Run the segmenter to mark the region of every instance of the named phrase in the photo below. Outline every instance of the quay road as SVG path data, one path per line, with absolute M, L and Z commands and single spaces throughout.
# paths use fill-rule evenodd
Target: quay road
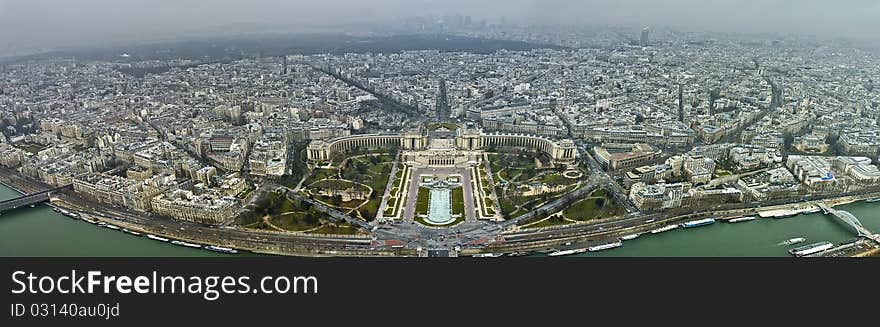
M 331 235 L 291 233 L 253 230 L 226 226 L 219 227 L 161 217 L 150 213 L 140 212 L 93 202 L 73 194 L 60 194 L 53 198 L 53 205 L 77 211 L 90 218 L 133 230 L 197 243 L 224 246 L 261 253 L 296 255 L 344 255 L 349 254 L 358 255 L 381 254 L 381 249 L 371 252 L 371 238 L 362 236 Z
M 2 176 L 1 183 L 21 193 L 28 194 L 34 194 L 50 190 L 54 188 L 53 186 L 32 179 L 21 175 L 21 174 L 16 171 L 4 167 L 0 167 L 0 176 Z

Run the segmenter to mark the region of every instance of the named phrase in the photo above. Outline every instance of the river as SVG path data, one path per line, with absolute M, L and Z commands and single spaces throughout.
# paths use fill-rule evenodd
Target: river
M 626 257 L 654 257 L 658 256 L 693 257 L 773 257 L 790 256 L 787 250 L 791 248 L 821 241 L 827 241 L 838 244 L 857 237 L 856 231 L 837 218 L 819 213 L 779 219 L 759 218 L 751 221 L 736 223 L 730 223 L 719 221 L 712 225 L 690 228 L 681 228 L 658 234 L 644 234 L 638 238 L 624 242 L 621 247 L 605 251 L 584 253 L 577 256 Z M 834 207 L 851 212 L 870 230 L 876 232 L 880 229 L 880 202 L 871 203 L 860 202 Z M 789 246 L 778 243 L 796 237 L 806 238 L 805 242 Z
M 695 256 L 718 257 L 730 256 L 765 257 L 789 256 L 787 250 L 793 246 L 777 245 L 781 241 L 796 237 L 805 237 L 807 241 L 798 245 L 822 241 L 829 241 L 836 244 L 856 237 L 855 231 L 836 218 L 819 213 L 782 219 L 760 218 L 752 221 L 739 223 L 728 223 L 721 221 L 711 225 L 687 229 L 681 228 L 659 234 L 646 234 L 634 240 L 625 241 L 623 246 L 610 250 L 580 254 L 579 256 L 640 257 L 668 256 L 675 257 Z M 0 256 L 60 256 L 149 257 L 196 257 L 229 256 L 225 254 L 183 247 L 155 241 L 96 226 L 58 214 L 45 205 L 38 205 L 34 208 L 24 208 L 4 213 L 0 217 Z M 875 232 L 880 231 L 880 202 L 870 203 L 860 202 L 836 207 L 854 213 L 866 227 Z M 0 184 L 0 200 L 16 197 L 20 194 Z M 245 251 L 237 256 L 252 255 Z

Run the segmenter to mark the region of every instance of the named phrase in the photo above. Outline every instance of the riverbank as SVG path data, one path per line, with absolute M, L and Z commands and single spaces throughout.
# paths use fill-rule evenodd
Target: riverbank
M 0 257 L 217 257 L 230 255 L 199 249 L 194 249 L 150 240 L 145 237 L 128 234 L 121 231 L 102 228 L 84 221 L 72 219 L 52 210 L 47 204 L 37 204 L 33 208 L 25 207 L 4 212 L 0 217 Z M 19 193 L 5 186 L 0 186 L 0 200 L 19 196 Z M 237 256 L 251 256 L 251 253 L 241 253 Z
M 743 216 L 758 216 L 760 212 L 769 211 L 778 211 L 799 214 L 803 212 L 814 211 L 816 203 L 820 201 L 835 206 L 856 203 L 864 203 L 863 200 L 877 198 L 880 193 L 870 193 L 861 195 L 830 198 L 818 200 L 749 208 L 697 212 L 669 217 L 652 219 L 648 222 L 624 227 L 612 227 L 602 228 L 602 224 L 612 224 L 619 220 L 611 219 L 599 222 L 584 223 L 542 228 L 531 231 L 518 231 L 517 236 L 525 239 L 529 233 L 536 234 L 550 235 L 550 238 L 540 238 L 512 243 L 497 243 L 484 249 L 466 249 L 462 251 L 462 255 L 471 255 L 479 253 L 507 253 L 518 252 L 547 253 L 559 249 L 565 249 L 577 247 L 586 247 L 603 244 L 615 240 L 621 236 L 647 233 L 651 230 L 670 225 L 676 225 L 686 221 L 707 218 L 722 220 Z M 761 220 L 782 221 L 790 218 L 779 219 L 769 218 L 757 218 Z M 868 218 L 873 217 L 880 217 L 880 213 L 873 213 L 864 217 Z M 879 225 L 872 228 L 875 232 L 880 229 Z M 851 231 L 850 238 L 855 237 L 855 233 Z
M 415 250 L 401 249 L 386 250 L 381 248 L 371 249 L 373 242 L 369 237 L 339 237 L 303 234 L 299 235 L 283 232 L 255 231 L 229 227 L 213 227 L 184 222 L 111 207 L 106 207 L 80 199 L 76 195 L 57 194 L 53 199 L 54 205 L 83 214 L 90 219 L 107 222 L 127 229 L 145 234 L 152 234 L 193 243 L 230 247 L 265 254 L 309 256 L 416 256 Z M 708 242 L 697 247 L 711 247 L 715 252 L 688 252 L 689 243 L 680 243 L 681 249 L 665 254 L 652 248 L 666 248 L 670 241 L 665 235 L 674 235 L 673 239 L 690 238 L 693 230 L 706 231 L 725 230 L 724 234 L 715 234 L 715 238 L 755 238 L 751 234 L 739 232 L 748 230 L 756 235 L 766 232 L 761 229 L 718 229 L 724 225 L 739 226 L 744 225 L 723 223 L 722 220 L 764 210 L 787 209 L 804 210 L 812 205 L 808 203 L 792 203 L 758 208 L 728 210 L 716 212 L 709 211 L 658 219 L 649 223 L 643 221 L 647 216 L 640 215 L 629 227 L 586 229 L 597 224 L 574 224 L 557 228 L 543 228 L 539 230 L 549 233 L 546 238 L 505 244 L 494 244 L 487 248 L 464 247 L 463 255 L 485 252 L 507 253 L 548 251 L 569 242 L 575 246 L 603 244 L 624 235 L 643 233 L 655 228 L 709 216 L 719 219 L 715 226 L 687 229 L 687 235 L 680 230 L 649 237 L 644 248 L 630 253 L 633 242 L 627 241 L 623 248 L 601 252 L 614 256 L 692 255 L 721 256 L 733 254 L 750 256 L 781 255 L 777 249 L 757 249 L 752 252 L 712 248 Z M 814 226 L 795 223 L 791 230 L 796 231 L 803 227 L 806 234 L 816 233 L 813 228 L 820 230 L 838 230 L 842 232 L 826 235 L 816 234 L 833 242 L 841 242 L 851 239 L 855 235 L 834 218 L 820 218 L 823 222 Z M 845 205 L 861 208 L 880 208 L 880 203 L 861 205 L 863 198 L 877 198 L 878 194 L 867 194 L 857 197 L 845 197 L 822 200 L 831 204 L 858 203 Z M 775 229 L 780 235 L 766 235 L 765 242 L 784 237 L 785 228 L 778 229 L 774 226 L 789 226 L 787 222 L 797 222 L 804 218 L 787 218 L 783 219 L 761 218 L 757 220 L 773 223 L 762 227 Z M 880 213 L 874 209 L 865 209 L 867 213 L 856 213 L 860 218 L 880 217 Z M 107 232 L 112 231 L 89 224 L 76 222 L 84 227 Z M 865 223 L 873 231 L 880 229 L 880 225 L 869 220 Z M 44 234 L 28 230 L 33 238 L 42 238 Z M 599 225 L 616 223 L 621 220 L 602 220 Z M 72 219 L 61 216 L 57 218 L 75 223 Z M 698 238 L 691 242 L 698 245 L 702 241 Z M 46 222 L 46 229 L 55 222 Z M 0 176 L 0 182 L 9 176 Z M 731 246 L 740 249 L 743 245 Z M 743 226 L 751 226 L 749 221 Z
M 155 216 L 145 213 L 133 212 L 126 209 L 106 206 L 71 194 L 58 194 L 52 196 L 51 205 L 100 221 L 145 234 L 151 234 L 192 243 L 228 247 L 260 254 L 296 256 L 374 256 L 407 255 L 400 251 L 389 251 L 382 249 L 370 250 L 371 240 L 368 236 L 343 236 L 316 234 L 296 235 L 292 233 L 249 230 L 239 228 L 208 226 Z M 21 176 L 16 172 L 3 168 L 0 175 L 0 181 L 10 190 L 21 194 L 49 190 L 53 187 Z M 10 194 L 7 198 L 15 198 Z

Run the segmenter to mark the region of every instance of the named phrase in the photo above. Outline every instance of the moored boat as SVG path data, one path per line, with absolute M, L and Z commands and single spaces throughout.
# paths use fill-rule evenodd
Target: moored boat
M 789 250 L 789 253 L 795 256 L 804 256 L 821 252 L 828 250 L 834 246 L 831 242 L 823 241 L 821 242 L 815 243 L 799 247 Z
M 773 218 L 778 219 L 791 218 L 796 216 L 800 213 L 796 212 L 786 212 L 788 213 L 778 215 L 773 217 Z
M 680 225 L 685 228 L 690 228 L 708 225 L 716 223 L 714 218 L 706 218 L 704 219 L 697 220 L 684 223 Z
M 591 252 L 600 251 L 615 248 L 622 246 L 622 242 L 617 242 L 609 243 L 590 247 L 587 249 Z
M 750 221 L 757 219 L 753 216 L 747 216 L 745 217 L 741 217 L 733 218 L 728 220 L 729 223 L 736 223 Z
M 169 240 L 169 239 L 151 234 L 147 234 L 147 238 L 158 241 L 164 242 L 168 242 Z
M 127 229 L 123 229 L 122 231 L 128 234 L 129 234 L 137 236 L 140 236 L 143 235 L 139 232 L 134 231 Z
M 175 240 L 171 241 L 171 244 L 188 247 L 195 248 L 202 248 L 202 245 L 178 240 Z
M 678 225 L 668 225 L 663 227 L 651 230 L 650 233 L 652 234 L 656 234 L 668 231 L 675 229 L 679 227 Z
M 231 254 L 235 254 L 239 252 L 235 249 L 211 245 L 210 246 L 206 246 L 205 249 L 210 251 L 226 253 Z
M 634 234 L 625 235 L 618 238 L 621 240 L 631 240 L 639 237 L 642 234 L 636 233 Z
M 547 255 L 552 257 L 559 256 L 570 255 L 574 254 L 583 253 L 587 251 L 587 248 L 580 248 L 578 249 L 574 249 L 557 251 L 553 252 Z
M 184 241 L 173 241 L 170 243 L 177 245 L 194 248 L 202 248 L 202 245 L 194 243 L 192 243 Z

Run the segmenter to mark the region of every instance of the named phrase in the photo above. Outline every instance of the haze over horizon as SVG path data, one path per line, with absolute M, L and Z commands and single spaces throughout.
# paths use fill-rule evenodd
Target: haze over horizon
M 394 23 L 406 18 L 436 16 L 454 13 L 495 22 L 503 17 L 510 22 L 546 25 L 623 26 L 666 26 L 686 30 L 703 30 L 723 32 L 805 34 L 848 39 L 873 43 L 880 40 L 880 1 L 850 0 L 845 5 L 817 0 L 677 0 L 659 1 L 637 0 L 602 0 L 590 1 L 568 0 L 375 0 L 371 1 L 343 0 L 306 1 L 258 0 L 247 1 L 233 0 L 128 0 L 124 1 L 102 0 L 0 0 L 0 56 L 39 50 L 78 46 L 95 46 L 121 42 L 131 43 L 212 35 L 227 32 L 267 32 L 337 28 L 340 32 L 345 25 L 365 26 Z

